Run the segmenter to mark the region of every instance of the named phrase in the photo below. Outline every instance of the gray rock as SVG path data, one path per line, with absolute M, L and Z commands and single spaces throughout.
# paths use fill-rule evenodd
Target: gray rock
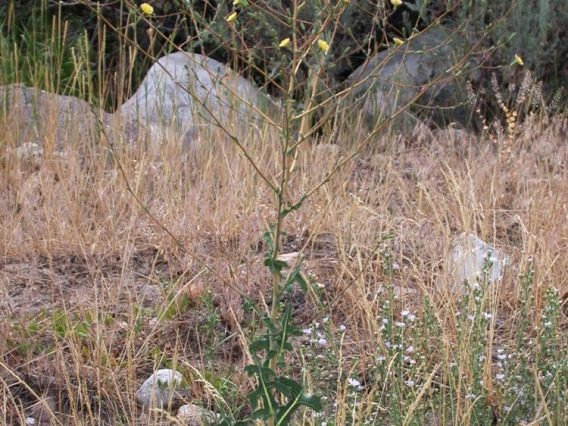
M 177 402 L 180 397 L 178 390 L 182 388 L 182 383 L 183 377 L 179 372 L 169 369 L 161 369 L 152 374 L 140 387 L 136 393 L 136 398 L 139 404 L 146 407 L 156 408 L 168 407 Z
M 241 129 L 246 127 L 242 123 L 259 119 L 254 108 L 264 108 L 268 102 L 268 98 L 262 95 L 258 89 L 220 62 L 201 55 L 182 52 L 176 52 L 160 59 L 150 69 L 136 93 L 120 107 L 120 112 L 123 123 L 132 130 L 144 126 L 161 130 L 163 135 L 172 129 L 184 136 L 184 143 L 190 142 L 199 130 L 221 125 L 230 126 L 230 120 L 239 119 Z
M 84 147 L 93 143 L 99 139 L 99 127 L 96 113 L 104 122 L 108 118 L 106 113 L 102 111 L 94 111 L 88 103 L 75 97 L 58 95 L 34 88 L 24 86 L 19 83 L 6 86 L 0 86 L 0 120 L 7 123 L 5 137 L 16 148 L 24 144 L 28 146 L 36 146 L 40 149 L 44 149 L 50 144 L 52 149 L 61 150 L 71 147 Z
M 449 261 L 452 279 L 451 291 L 458 294 L 463 294 L 466 290 L 464 284 L 465 281 L 474 286 L 485 279 L 490 282 L 498 282 L 502 280 L 504 272 L 510 264 L 510 257 L 485 242 L 474 235 L 463 233 L 453 240 L 452 249 Z
M 422 33 L 414 35 L 398 48 L 393 47 L 379 53 L 355 70 L 346 82 L 346 87 L 352 87 L 355 100 L 363 110 L 368 119 L 372 120 L 393 114 L 400 108 L 413 101 L 414 97 L 419 97 L 417 103 L 440 111 L 455 107 L 449 120 L 454 119 L 460 121 L 458 110 L 467 97 L 464 83 L 468 77 L 466 70 L 473 67 L 468 61 L 460 64 L 466 52 L 464 40 L 448 30 L 440 28 L 432 28 Z M 436 79 L 441 77 L 441 80 L 433 84 Z
M 187 404 L 180 407 L 177 414 L 177 418 L 184 424 L 188 426 L 203 426 L 214 425 L 218 424 L 221 420 L 221 416 L 216 413 L 199 406 L 192 404 Z

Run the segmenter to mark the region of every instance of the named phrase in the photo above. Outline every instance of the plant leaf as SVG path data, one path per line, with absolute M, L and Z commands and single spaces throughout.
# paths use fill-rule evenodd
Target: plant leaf
M 301 207 L 306 198 L 306 195 L 303 195 L 298 202 L 281 211 L 280 216 L 282 218 L 286 217 L 290 212 L 297 210 Z
M 283 286 L 283 292 L 289 293 L 292 289 L 292 285 L 296 282 L 298 283 L 305 295 L 308 293 L 308 288 L 307 283 L 302 274 L 301 269 L 302 263 L 298 262 L 292 271 L 289 275 L 286 281 Z
M 269 339 L 267 339 L 263 337 L 256 340 L 249 345 L 249 350 L 251 354 L 255 354 L 262 350 L 269 350 L 270 348 L 270 344 L 268 340 Z

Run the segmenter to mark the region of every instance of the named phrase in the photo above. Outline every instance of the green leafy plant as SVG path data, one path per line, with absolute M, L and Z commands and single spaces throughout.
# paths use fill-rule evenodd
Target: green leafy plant
M 304 385 L 293 379 L 280 375 L 272 368 L 273 360 L 277 361 L 277 366 L 281 368 L 285 366 L 284 355 L 294 348 L 288 339 L 302 334 L 298 328 L 292 325 L 291 311 L 293 307 L 289 304 L 281 318 L 281 324 L 275 324 L 267 317 L 264 322 L 266 333 L 250 344 L 249 349 L 256 363 L 244 368 L 250 377 L 255 377 L 258 384 L 257 388 L 248 395 L 248 400 L 254 409 L 251 420 L 266 420 L 268 424 L 289 425 L 293 415 L 300 407 L 307 407 L 317 412 L 322 410 L 322 405 L 320 397 L 308 393 Z M 259 358 L 264 354 L 264 362 Z

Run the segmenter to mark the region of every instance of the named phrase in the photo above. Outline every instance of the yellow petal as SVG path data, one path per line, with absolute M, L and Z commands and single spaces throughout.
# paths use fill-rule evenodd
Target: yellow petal
M 404 44 L 404 41 L 402 39 L 395 37 L 393 37 L 393 40 L 396 46 L 400 46 Z
M 290 43 L 290 38 L 286 38 L 282 40 L 279 45 L 280 48 L 283 48 L 289 45 Z
M 327 53 L 330 47 L 330 46 L 325 40 L 319 39 L 318 41 L 318 45 L 319 49 L 325 53 Z
M 232 6 L 236 6 L 242 3 L 242 0 L 234 0 L 232 4 L 234 5 Z
M 237 16 L 237 12 L 232 12 L 226 19 L 226 21 L 230 23 L 236 21 Z
M 140 10 L 146 15 L 152 15 L 154 11 L 153 7 L 150 4 L 146 3 L 142 3 L 140 6 Z
M 522 66 L 524 65 L 524 61 L 522 59 L 519 55 L 515 54 L 514 60 L 514 64 L 518 64 L 516 65 Z
M 401 0 L 391 0 L 391 3 L 395 8 L 401 5 L 402 5 L 403 1 Z

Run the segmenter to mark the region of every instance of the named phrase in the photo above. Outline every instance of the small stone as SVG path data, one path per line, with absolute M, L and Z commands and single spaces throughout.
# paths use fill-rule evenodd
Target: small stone
M 24 142 L 21 146 L 17 148 L 16 153 L 17 157 L 22 161 L 28 161 L 35 162 L 42 157 L 44 152 L 42 148 L 38 144 L 31 142 Z
M 302 258 L 302 254 L 299 252 L 293 252 L 291 253 L 286 253 L 280 254 L 277 258 L 278 262 L 279 261 L 285 262 L 287 266 L 282 268 L 282 273 L 285 274 L 289 272 L 291 267 L 295 266 L 298 262 L 301 262 Z
M 218 414 L 194 404 L 188 404 L 180 407 L 177 414 L 177 418 L 189 426 L 195 426 L 214 425 L 221 421 L 221 416 Z
M 452 250 L 450 258 L 451 271 L 453 284 L 451 287 L 451 291 L 462 295 L 465 291 L 464 284 L 466 280 L 470 285 L 474 285 L 479 281 L 484 279 L 484 273 L 486 279 L 490 282 L 497 282 L 502 280 L 505 269 L 510 265 L 510 256 L 504 254 L 500 251 L 485 242 L 474 235 L 462 233 L 459 237 L 455 238 L 452 246 Z
M 177 390 L 182 387 L 183 376 L 178 372 L 170 369 L 161 369 L 152 374 L 141 386 L 136 393 L 136 398 L 139 404 L 143 406 L 155 408 L 167 407 L 173 404 L 179 397 Z

